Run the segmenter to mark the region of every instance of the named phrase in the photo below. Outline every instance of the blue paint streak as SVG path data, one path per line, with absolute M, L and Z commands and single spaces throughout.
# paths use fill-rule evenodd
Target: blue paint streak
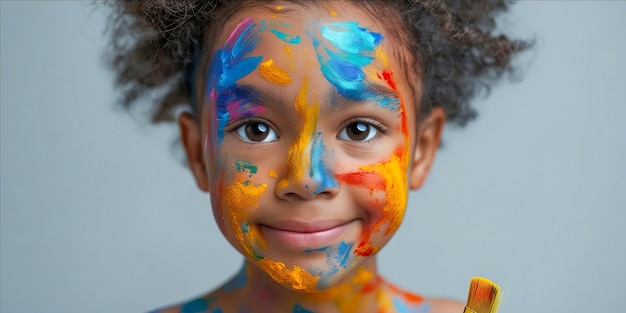
M 311 35 L 321 69 L 325 77 L 337 90 L 340 95 L 348 99 L 359 101 L 369 101 L 396 111 L 400 103 L 399 98 L 382 95 L 371 88 L 371 83 L 367 82 L 363 68 L 370 64 L 374 59 L 374 49 L 383 41 L 383 35 L 358 26 L 358 22 L 340 22 L 327 24 L 321 27 L 321 35 L 331 46 L 321 49 L 319 40 Z
M 183 313 L 204 313 L 207 311 L 208 307 L 206 303 L 203 299 L 197 299 L 192 301 L 191 301 L 182 305 L 181 308 L 180 312 Z
M 236 82 L 256 69 L 258 65 L 262 60 L 262 56 L 256 56 L 246 57 L 246 55 L 252 52 L 258 43 L 259 39 L 253 31 L 255 24 L 249 21 L 247 26 L 242 31 L 238 38 L 233 43 L 232 40 L 227 41 L 223 48 L 216 51 L 213 58 L 208 77 L 212 77 L 207 86 L 206 94 L 209 95 L 214 88 L 218 96 L 221 100 L 217 102 L 218 136 L 218 142 L 221 143 L 224 135 L 223 130 L 228 123 L 229 119 L 229 113 L 227 109 L 228 100 L 234 100 L 227 98 L 231 95 L 227 93 L 226 99 L 221 94 L 230 89 L 237 87 Z
M 339 263 L 342 268 L 345 269 L 347 265 L 348 264 L 346 264 L 350 255 L 351 250 L 353 246 L 353 243 L 346 243 L 342 241 L 339 246 L 337 250 L 337 255 L 335 256 L 335 260 Z
M 371 51 L 382 41 L 383 37 L 381 34 L 369 31 L 365 28 L 358 26 L 358 22 L 354 21 L 350 22 L 344 22 L 330 23 L 321 27 L 321 35 L 336 47 L 347 52 L 356 54 L 362 51 Z
M 324 161 L 324 157 L 326 154 L 326 149 L 319 135 L 314 138 L 311 150 L 311 164 L 310 171 L 309 175 L 317 184 L 314 194 L 333 188 L 338 188 L 338 183 L 332 174 L 331 170 L 325 167 Z
M 278 38 L 287 43 L 293 44 L 297 44 L 301 42 L 301 38 L 298 36 L 293 37 L 293 36 L 290 35 L 280 31 L 271 29 L 273 30 L 270 31 Z
M 304 309 L 301 305 L 297 304 L 296 304 L 293 309 L 293 313 L 314 313 L 314 312 Z
M 236 59 L 232 60 L 228 60 L 225 62 L 232 62 L 229 66 L 225 66 L 223 74 L 219 78 L 217 91 L 222 92 L 226 88 L 234 85 L 236 81 L 244 77 L 256 69 L 263 57 L 261 56 L 255 56 L 253 57 L 246 58 L 239 60 Z
M 341 61 L 346 62 L 358 67 L 363 67 L 371 63 L 375 58 L 371 56 L 358 53 L 334 53 L 329 48 L 325 48 L 326 53 L 328 54 L 331 59 L 336 59 Z

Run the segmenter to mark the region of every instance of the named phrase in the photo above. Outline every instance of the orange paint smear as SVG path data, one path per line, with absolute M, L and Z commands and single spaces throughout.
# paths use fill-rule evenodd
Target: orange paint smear
M 392 292 L 401 296 L 407 301 L 412 303 L 413 304 L 418 304 L 423 302 L 424 298 L 420 296 L 400 289 L 396 286 L 392 284 L 387 282 L 387 284 L 389 288 Z
M 226 198 L 226 202 L 232 215 L 232 227 L 234 232 L 235 238 L 239 241 L 247 255 L 257 260 L 258 265 L 277 282 L 283 284 L 289 284 L 294 290 L 309 291 L 315 291 L 319 276 L 314 276 L 303 269 L 295 266 L 289 270 L 283 263 L 270 260 L 256 254 L 251 243 L 257 243 L 265 250 L 267 245 L 256 226 L 250 225 L 245 233 L 241 226 L 247 223 L 247 216 L 242 212 L 251 207 L 258 208 L 258 200 L 267 188 L 266 184 L 255 186 L 240 178 L 225 188 Z
M 266 191 L 268 185 L 264 184 L 257 186 L 243 183 L 243 178 L 238 180 L 227 186 L 224 191 L 226 203 L 232 217 L 231 224 L 235 237 L 244 249 L 246 253 L 250 256 L 256 257 L 251 244 L 256 239 L 262 246 L 266 243 L 262 239 L 255 227 L 251 227 L 245 235 L 242 229 L 242 225 L 247 222 L 247 217 L 245 213 L 246 209 L 251 207 L 258 208 L 258 200 L 262 194 Z
M 383 280 L 379 277 L 381 276 L 376 276 L 374 280 L 364 285 L 363 286 L 360 292 L 363 294 L 365 293 L 369 293 L 376 290 L 380 285 L 382 281 Z
M 389 226 L 384 234 L 395 232 L 400 225 L 405 213 L 408 193 L 408 184 L 406 174 L 406 162 L 404 157 L 401 157 L 394 153 L 390 161 L 378 164 L 361 167 L 366 171 L 372 171 L 380 173 L 386 181 L 386 203 L 382 210 L 382 217 L 374 226 L 373 231 L 378 231 L 385 222 L 389 221 Z
M 259 72 L 262 78 L 263 78 L 275 85 L 284 86 L 290 84 L 292 81 L 292 79 L 287 71 L 275 64 L 274 64 L 274 60 L 270 59 L 266 61 L 259 64 Z
M 392 155 L 390 160 L 382 163 L 371 165 L 363 166 L 359 168 L 360 173 L 371 173 L 383 181 L 384 190 L 386 195 L 385 204 L 381 211 L 381 217 L 372 228 L 371 232 L 378 232 L 385 223 L 389 224 L 384 234 L 386 235 L 395 232 L 399 227 L 404 216 L 406 209 L 408 190 L 408 183 L 406 173 L 407 164 L 406 152 L 406 148 L 402 147 L 397 149 Z M 354 253 L 360 256 L 369 256 L 377 252 L 377 248 L 372 246 L 370 242 L 371 233 L 361 233 L 361 240 Z M 358 181 L 358 175 L 354 182 L 358 182 L 360 186 L 369 187 L 369 181 L 365 180 Z
M 320 276 L 314 276 L 303 269 L 297 266 L 290 269 L 287 268 L 284 263 L 273 261 L 267 258 L 263 258 L 257 262 L 262 270 L 269 274 L 277 283 L 290 285 L 295 290 L 311 292 L 316 290 L 317 281 L 320 279 Z

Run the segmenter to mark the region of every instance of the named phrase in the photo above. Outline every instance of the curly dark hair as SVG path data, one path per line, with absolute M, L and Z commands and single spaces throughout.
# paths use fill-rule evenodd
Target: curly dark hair
M 419 73 L 421 84 L 420 115 L 429 112 L 432 107 L 438 106 L 445 110 L 448 121 L 463 126 L 477 115 L 470 101 L 478 94 L 488 91 L 504 74 L 513 72 L 512 57 L 530 46 L 531 42 L 512 39 L 497 32 L 496 17 L 507 10 L 511 3 L 505 0 L 359 0 L 351 0 L 356 4 L 371 8 L 382 7 L 393 10 L 408 40 L 404 40 L 415 64 L 415 73 Z M 116 87 L 122 90 L 120 102 L 127 110 L 133 107 L 145 97 L 151 98 L 152 108 L 151 114 L 153 123 L 174 120 L 176 111 L 182 108 L 193 109 L 194 81 L 193 77 L 197 63 L 198 48 L 213 44 L 206 38 L 212 38 L 234 12 L 243 6 L 263 2 L 297 2 L 301 4 L 309 4 L 315 1 L 190 0 L 122 0 L 111 2 L 110 49 L 106 54 L 108 63 L 116 75 Z

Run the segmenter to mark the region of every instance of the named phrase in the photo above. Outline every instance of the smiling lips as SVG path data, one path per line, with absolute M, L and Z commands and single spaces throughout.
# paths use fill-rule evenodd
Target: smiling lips
M 306 223 L 291 221 L 273 223 L 272 226 L 263 224 L 259 225 L 265 239 L 269 241 L 282 244 L 292 249 L 303 251 L 308 250 L 320 249 L 333 243 L 347 231 L 352 223 L 357 220 L 347 222 L 343 221 L 323 221 L 311 223 Z

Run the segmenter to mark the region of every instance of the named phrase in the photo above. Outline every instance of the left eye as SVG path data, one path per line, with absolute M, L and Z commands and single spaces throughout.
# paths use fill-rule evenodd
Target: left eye
M 342 129 L 338 136 L 339 139 L 344 140 L 350 141 L 365 142 L 371 140 L 377 136 L 379 132 L 377 128 L 372 125 L 368 123 L 360 122 L 356 122 L 349 125 Z
M 258 122 L 251 122 L 240 126 L 235 131 L 237 135 L 245 141 L 250 142 L 256 143 L 261 142 L 268 142 L 277 141 L 278 137 L 275 131 L 271 127 L 264 123 Z

